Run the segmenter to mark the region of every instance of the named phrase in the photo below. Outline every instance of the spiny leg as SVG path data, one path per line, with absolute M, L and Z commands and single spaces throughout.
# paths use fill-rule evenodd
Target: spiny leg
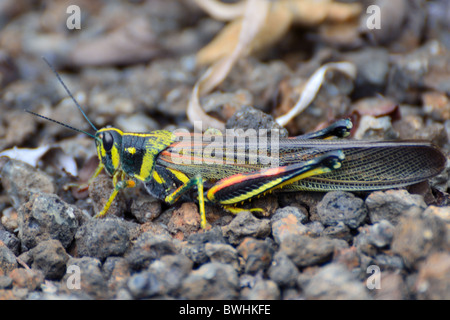
M 341 167 L 341 163 L 344 159 L 344 153 L 340 150 L 335 150 L 322 155 L 307 161 L 281 167 L 265 169 L 249 173 L 237 174 L 226 178 L 219 181 L 209 189 L 206 196 L 208 201 L 215 202 L 227 206 L 235 204 L 272 191 L 305 178 L 330 172 Z
M 200 174 L 192 178 L 170 194 L 165 198 L 165 203 L 172 204 L 176 202 L 180 196 L 192 189 L 192 188 L 197 187 L 198 192 L 198 196 L 199 210 L 201 218 L 201 226 L 204 230 L 208 225 L 208 223 L 206 219 L 205 206 L 204 192 L 203 179 Z

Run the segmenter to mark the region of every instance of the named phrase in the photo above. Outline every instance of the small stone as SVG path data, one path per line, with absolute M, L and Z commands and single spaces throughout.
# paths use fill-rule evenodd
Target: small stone
M 47 240 L 38 244 L 37 246 L 30 250 L 31 251 L 30 255 L 32 256 L 33 262 L 31 266 L 34 269 L 40 270 L 43 274 L 45 279 L 55 280 L 59 279 L 65 275 L 66 269 L 66 263 L 69 258 L 64 248 L 58 240 Z
M 322 235 L 326 237 L 337 239 L 341 239 L 348 242 L 352 241 L 353 239 L 350 228 L 341 221 L 337 225 L 331 226 L 329 226 L 323 230 Z
M 196 264 L 202 264 L 208 261 L 210 258 L 206 253 L 205 247 L 207 243 L 212 244 L 227 244 L 222 234 L 222 229 L 219 227 L 215 227 L 203 233 L 193 234 L 188 237 L 187 244 L 182 248 L 182 253 L 192 260 Z
M 427 257 L 430 253 L 442 250 L 445 250 L 446 242 L 446 228 L 438 218 L 422 218 L 406 216 L 400 218 L 396 227 L 391 247 L 393 252 L 399 254 L 403 259 L 408 268 L 415 268 L 419 262 Z
M 18 222 L 18 215 L 17 211 L 14 207 L 11 207 L 4 209 L 2 213 L 1 214 L 1 225 L 8 231 L 12 233 L 14 233 L 18 228 L 19 227 Z
M 41 271 L 32 269 L 27 269 L 17 268 L 10 272 L 9 275 L 13 282 L 13 286 L 20 288 L 25 288 L 30 291 L 37 289 L 44 281 L 44 277 Z
M 377 191 L 370 194 L 367 198 L 365 202 L 369 210 L 369 216 L 372 223 L 378 222 L 382 220 L 388 220 L 391 224 L 396 225 L 401 215 L 420 215 L 426 208 L 426 204 L 424 201 L 423 196 L 410 194 L 405 190 L 388 190 L 386 191 Z
M 6 163 L 1 170 L 2 182 L 3 189 L 7 191 L 13 205 L 16 210 L 23 204 L 30 200 L 30 195 L 36 193 L 46 193 L 51 194 L 55 192 L 55 187 L 52 178 L 45 173 L 24 162 L 12 159 Z
M 134 275 L 127 281 L 128 288 L 131 293 L 134 297 L 139 299 L 144 298 L 148 298 L 156 295 L 160 293 L 162 285 L 158 279 L 153 273 L 149 272 L 141 272 Z
M 430 216 L 434 216 L 439 218 L 443 221 L 448 224 L 450 224 L 450 206 L 439 207 L 431 205 L 432 206 L 427 207 L 423 214 L 424 217 Z M 1 236 L 0 239 L 1 241 Z
M 127 222 L 113 218 L 108 218 L 104 219 L 92 219 L 79 228 L 75 236 L 77 248 L 77 252 L 79 256 L 88 256 L 97 258 L 103 260 L 110 256 L 120 256 L 124 254 L 128 247 L 129 243 L 130 232 L 129 230 L 130 226 Z
M 245 262 L 245 273 L 255 274 L 261 270 L 267 270 L 271 264 L 272 258 L 274 251 L 272 244 L 265 240 L 259 240 L 249 237 L 244 239 L 237 249 L 240 255 L 244 258 Z
M 198 269 L 191 272 L 183 281 L 180 291 L 180 298 L 196 300 L 208 299 L 219 300 L 229 300 L 238 298 L 239 281 L 238 276 L 234 268 L 229 265 L 215 262 L 211 262 L 203 265 Z
M 24 247 L 30 249 L 34 247 L 41 241 L 52 239 L 58 239 L 65 249 L 72 243 L 76 231 L 78 227 L 78 223 L 75 212 L 79 209 L 62 201 L 59 197 L 53 194 L 37 193 L 30 198 L 30 201 L 21 206 L 18 211 L 19 217 L 19 231 L 18 236 Z
M 239 111 L 235 112 L 231 118 L 229 118 L 226 124 L 226 129 L 241 129 L 246 132 L 250 129 L 254 129 L 257 134 L 257 130 L 267 129 L 267 134 L 269 137 L 271 130 L 277 130 L 280 138 L 289 136 L 286 129 L 282 127 L 275 121 L 273 117 L 251 106 L 243 106 Z
M 358 198 L 351 193 L 340 191 L 336 191 L 332 192 L 328 192 L 317 207 L 317 211 L 320 222 L 326 226 L 336 226 L 340 221 L 352 229 L 356 229 L 364 220 L 367 214 L 367 208 L 362 199 Z
M 295 286 L 296 280 L 298 276 L 299 272 L 297 268 L 293 262 L 288 258 L 286 254 L 280 251 L 275 254 L 268 272 L 270 279 L 274 281 L 278 286 L 283 288 L 286 287 L 291 287 Z
M 0 229 L 0 241 L 1 241 L 17 256 L 19 255 L 20 249 L 20 240 L 12 233 L 8 231 Z
M 11 289 L 12 287 L 13 280 L 9 277 L 5 275 L 0 275 L 0 290 L 5 289 Z
M 335 263 L 331 263 L 319 269 L 319 270 L 310 280 L 304 288 L 304 292 L 307 299 L 313 299 L 334 300 L 338 299 L 349 300 L 365 300 L 370 298 L 366 290 L 365 284 L 358 281 L 351 272 L 342 265 Z
M 146 197 L 141 197 L 133 201 L 131 208 L 131 213 L 136 219 L 139 223 L 144 223 L 152 221 L 158 217 L 162 211 L 161 206 L 161 202 L 158 200 L 148 196 L 144 196 Z
M 450 101 L 446 94 L 438 92 L 427 92 L 422 95 L 423 105 L 424 112 L 432 118 L 437 121 L 444 121 L 450 119 Z
M 229 225 L 222 227 L 222 231 L 225 238 L 227 238 L 230 243 L 234 245 L 238 245 L 245 237 L 264 238 L 269 235 L 271 230 L 270 225 L 270 221 L 266 219 L 258 219 L 253 216 L 250 211 L 242 211 L 233 219 Z
M 298 267 L 305 267 L 325 262 L 331 259 L 334 249 L 334 245 L 331 239 L 321 238 L 313 239 L 306 236 L 287 236 L 280 245 L 280 251 L 287 255 L 294 264 Z
M 302 224 L 302 220 L 304 222 L 308 221 L 306 215 L 300 211 L 297 207 L 290 206 L 277 210 L 275 214 L 271 219 L 272 227 L 272 234 L 274 239 L 276 243 L 280 244 L 287 235 L 306 235 L 308 232 L 308 228 Z
M 168 224 L 168 229 L 171 234 L 174 234 L 175 239 L 183 240 L 189 235 L 196 232 L 200 229 L 200 225 L 201 219 L 196 204 L 192 202 L 183 203 L 179 209 L 174 210 L 171 218 Z
M 133 270 L 141 270 L 147 268 L 153 260 L 158 259 L 165 255 L 177 254 L 178 253 L 172 237 L 166 234 L 156 234 L 150 231 L 148 231 L 141 234 L 136 241 L 131 249 L 126 253 L 125 257 Z
M 108 289 L 106 280 L 101 271 L 101 262 L 97 258 L 87 257 L 80 258 L 70 258 L 67 262 L 66 267 L 68 271 L 61 281 L 61 293 L 74 294 L 84 299 L 90 298 L 97 299 L 106 299 L 110 297 L 111 293 Z M 75 276 L 79 276 L 79 281 L 76 281 L 77 277 Z
M 249 300 L 276 300 L 280 299 L 280 291 L 277 285 L 274 281 L 268 280 L 264 280 L 260 279 L 262 280 L 257 281 L 255 285 L 249 290 L 248 290 L 243 298 Z
M 394 272 L 382 272 L 380 275 L 381 283 L 380 288 L 375 290 L 374 295 L 374 300 L 405 300 L 407 297 L 406 287 L 401 274 Z
M 440 252 L 438 253 L 431 254 L 420 268 L 418 277 L 416 281 L 415 288 L 419 299 L 434 300 L 450 300 L 450 254 L 447 252 Z
M 111 256 L 106 259 L 102 267 L 103 274 L 106 280 L 108 278 L 108 287 L 110 291 L 115 292 L 122 288 L 126 287 L 126 282 L 131 275 L 131 271 L 128 262 L 125 258 L 121 257 L 115 257 Z
M 158 260 L 153 261 L 151 265 L 149 266 L 148 271 L 156 275 L 156 276 L 162 284 L 161 293 L 168 294 L 176 294 L 180 287 L 182 283 L 183 279 L 185 279 L 191 271 L 193 266 L 193 262 L 185 256 L 180 254 L 175 255 L 167 255 Z
M 231 245 L 219 243 L 205 243 L 205 253 L 208 257 L 211 262 L 216 262 L 221 263 L 228 264 L 234 267 L 239 272 L 239 266 L 238 251 L 233 247 Z
M 291 215 L 295 216 L 299 222 L 303 224 L 308 222 L 307 212 L 305 208 L 297 206 L 285 206 L 287 207 L 279 208 L 271 218 L 271 220 L 272 224 L 278 220 L 282 218 L 287 217 Z
M 0 241 L 0 276 L 4 275 L 8 275 L 13 269 L 17 268 L 18 263 L 17 265 L 16 257 L 13 252 Z
M 368 238 L 368 242 L 374 245 L 379 248 L 382 248 L 386 246 L 390 245 L 394 235 L 394 231 L 395 227 L 387 220 L 382 220 L 369 227 Z

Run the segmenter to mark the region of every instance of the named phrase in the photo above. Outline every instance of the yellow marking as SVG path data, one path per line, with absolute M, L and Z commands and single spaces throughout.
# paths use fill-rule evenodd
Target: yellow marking
M 167 168 L 170 172 L 174 174 L 178 180 L 185 184 L 186 183 L 189 181 L 189 178 L 183 173 L 179 171 L 173 169 Z
M 112 163 L 115 169 L 117 169 L 119 167 L 120 163 L 120 155 L 118 150 L 116 146 L 114 144 L 111 150 L 111 157 Z
M 129 148 L 125 148 L 125 151 L 132 155 L 136 153 L 136 148 L 132 147 L 127 147 Z
M 153 171 L 153 177 L 155 181 L 159 184 L 161 184 L 165 183 L 165 180 L 155 171 Z
M 226 205 L 244 201 L 257 195 L 267 190 L 272 188 L 278 184 L 283 180 L 283 178 L 280 178 L 272 180 L 258 188 L 242 194 L 234 198 L 223 201 L 220 201 L 220 204 L 224 204 Z M 207 198 L 212 201 L 213 201 L 214 197 L 214 195 L 209 192 L 207 194 Z

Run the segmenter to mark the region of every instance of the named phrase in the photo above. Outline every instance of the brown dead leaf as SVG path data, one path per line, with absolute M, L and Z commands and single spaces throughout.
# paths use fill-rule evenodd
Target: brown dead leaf
M 189 120 L 193 123 L 195 128 L 215 128 L 221 130 L 225 129 L 224 123 L 206 114 L 200 104 L 199 97 L 209 92 L 224 80 L 237 60 L 248 53 L 248 47 L 260 30 L 261 26 L 263 25 L 269 9 L 269 5 L 267 2 L 258 0 L 248 0 L 238 40 L 231 54 L 222 58 L 209 68 L 197 82 L 194 87 L 189 101 L 187 113 Z
M 264 25 L 260 29 L 258 34 L 248 46 L 249 52 L 257 52 L 272 45 L 282 38 L 292 24 L 297 24 L 307 26 L 315 26 L 325 23 L 335 24 L 357 19 L 363 7 L 359 4 L 352 4 L 340 3 L 333 0 L 324 0 L 320 1 L 312 0 L 282 0 L 271 2 L 264 0 L 259 0 L 258 7 L 264 3 L 270 6 Z M 235 16 L 235 20 L 226 25 L 222 30 L 210 43 L 197 53 L 197 62 L 199 65 L 210 64 L 220 59 L 225 56 L 229 56 L 236 46 L 242 26 L 242 18 L 243 14 L 238 13 L 241 7 L 234 7 L 233 13 L 228 13 L 218 17 L 222 20 L 228 19 Z M 197 2 L 205 2 L 211 7 L 223 5 L 215 1 L 211 0 L 203 1 L 197 0 Z M 209 13 L 216 18 L 219 10 L 204 9 Z M 206 8 L 203 3 L 201 8 Z

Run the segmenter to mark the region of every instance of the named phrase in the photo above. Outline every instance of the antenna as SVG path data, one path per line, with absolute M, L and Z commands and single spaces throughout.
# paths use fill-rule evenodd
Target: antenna
M 63 123 L 47 117 L 41 115 L 28 110 L 26 110 L 24 111 L 33 115 L 44 119 L 58 124 L 65 127 L 78 132 L 83 133 L 95 139 L 97 138 L 93 135 L 87 132 L 80 129 L 75 128 Z
M 88 118 L 87 116 L 81 107 L 63 81 L 58 73 L 55 69 L 45 57 L 41 57 L 47 64 L 51 69 L 53 71 L 57 78 L 73 101 L 84 117 L 90 125 L 95 131 L 99 131 L 98 130 L 92 123 Z M 26 112 L 28 112 L 35 115 L 40 116 L 40 117 L 63 125 L 69 128 L 82 132 L 86 133 L 86 132 L 73 128 L 67 125 L 63 124 L 59 122 L 39 115 L 29 111 Z M 93 135 L 87 134 L 91 136 Z

